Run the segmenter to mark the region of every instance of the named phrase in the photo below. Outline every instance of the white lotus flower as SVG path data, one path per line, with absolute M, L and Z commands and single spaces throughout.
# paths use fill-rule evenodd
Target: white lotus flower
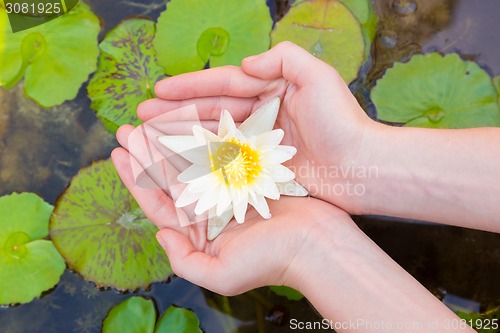
M 278 200 L 281 194 L 299 196 L 307 196 L 307 191 L 294 180 L 295 176 L 291 170 L 280 164 L 294 157 L 296 150 L 293 146 L 279 145 L 284 135 L 283 129 L 273 130 L 281 100 L 277 97 L 258 109 L 237 128 L 229 112 L 225 110 L 222 112 L 217 135 L 199 126 L 193 126 L 193 136 L 158 136 L 159 142 L 171 150 L 193 163 L 177 177 L 179 181 L 188 184 L 175 203 L 177 207 L 184 207 L 197 201 L 194 213 L 198 215 L 209 210 L 209 220 L 207 238 L 211 240 L 218 236 L 234 215 L 237 223 L 243 223 L 249 203 L 265 219 L 271 218 L 270 210 L 265 198 Z

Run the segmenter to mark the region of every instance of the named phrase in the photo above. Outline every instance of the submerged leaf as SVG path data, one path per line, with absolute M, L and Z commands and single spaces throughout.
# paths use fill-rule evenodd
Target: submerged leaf
M 81 85 L 96 68 L 96 60 L 98 55 L 97 38 L 100 28 L 99 22 L 97 18 L 85 3 L 81 2 L 71 10 L 60 17 L 44 24 L 16 33 L 12 33 L 5 9 L 0 7 L 0 57 L 2 64 L 0 71 L 0 86 L 10 88 L 24 77 L 26 94 L 45 107 L 50 107 L 71 99 L 75 98 Z
M 91 107 L 97 111 L 97 115 L 111 132 L 116 132 L 117 128 L 124 124 L 137 125 L 141 123 L 136 114 L 136 110 L 139 103 L 154 96 L 154 86 L 157 80 L 164 76 L 164 69 L 156 62 L 156 53 L 153 47 L 153 39 L 155 31 L 155 23 L 146 19 L 130 19 L 123 22 L 108 33 L 99 46 L 102 52 L 99 61 L 98 69 L 90 81 L 87 89 L 89 97 L 92 101 Z
M 153 333 L 156 319 L 156 314 L 154 304 L 152 300 L 148 300 L 141 297 L 131 297 L 112 308 L 104 320 L 103 325 L 102 332 L 105 333 L 125 332 L 132 333 Z
M 57 284 L 66 267 L 63 260 L 51 242 L 43 239 L 48 235 L 48 223 L 53 207 L 31 192 L 0 197 L 0 305 L 6 305 L 14 303 L 26 303 Z
M 500 126 L 500 111 L 497 102 L 497 93 L 489 75 L 474 62 L 462 60 L 457 54 L 449 54 L 444 57 L 437 53 L 432 53 L 424 55 L 414 55 L 408 63 L 395 63 L 377 83 L 371 94 L 372 99 L 376 107 L 380 119 L 388 122 L 403 123 L 407 126 L 439 128 L 463 128 L 489 126 Z
M 272 21 L 265 0 L 173 0 L 167 3 L 167 9 L 158 17 L 157 31 L 154 42 L 155 47 L 158 53 L 158 61 L 164 67 L 167 74 L 172 75 L 203 69 L 208 62 L 211 67 L 226 65 L 239 65 L 244 57 L 265 51 L 269 48 L 269 35 L 272 25 Z
M 170 306 L 163 314 L 159 320 L 156 326 L 155 333 L 167 333 L 171 332 L 182 333 L 201 333 L 202 331 L 199 327 L 200 323 L 197 317 L 193 312 L 186 309 L 180 308 L 174 306 Z
M 280 296 L 284 296 L 290 300 L 301 300 L 304 296 L 298 291 L 292 288 L 285 286 L 270 286 L 270 289 L 275 293 Z
M 68 264 L 69 268 L 78 272 L 86 279 L 94 282 L 99 286 L 111 286 L 121 290 L 146 287 L 153 282 L 163 280 L 172 272 L 165 253 L 155 239 L 157 227 L 145 217 L 142 211 L 127 189 L 122 183 L 111 161 L 107 160 L 94 163 L 89 167 L 83 169 L 73 179 L 69 187 L 57 202 L 51 221 L 50 232 L 52 240 Z
M 272 44 L 275 45 L 282 41 L 289 40 L 304 48 L 319 58 L 333 66 L 340 74 L 347 83 L 351 82 L 356 76 L 365 56 L 365 44 L 360 24 L 350 10 L 339 1 L 323 0 L 301 2 L 298 6 L 293 6 L 285 17 L 277 23 L 272 35 Z

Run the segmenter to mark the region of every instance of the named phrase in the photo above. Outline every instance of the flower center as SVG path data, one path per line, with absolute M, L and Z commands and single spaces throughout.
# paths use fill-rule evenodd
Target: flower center
M 259 156 L 257 151 L 251 148 L 248 144 L 244 144 L 233 138 L 219 145 L 211 152 L 210 156 L 212 171 L 221 170 L 220 176 L 222 181 L 228 186 L 232 186 L 240 188 L 253 182 L 258 175 L 261 169 L 259 162 Z

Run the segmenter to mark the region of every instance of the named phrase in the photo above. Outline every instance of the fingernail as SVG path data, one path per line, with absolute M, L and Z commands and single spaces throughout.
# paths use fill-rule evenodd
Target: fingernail
M 259 55 L 255 55 L 244 58 L 244 61 L 251 62 L 256 60 L 261 57 L 262 54 L 257 54 Z
M 159 232 L 156 234 L 156 238 L 158 242 L 162 248 L 165 248 L 165 244 L 166 244 L 165 240 L 163 239 Z

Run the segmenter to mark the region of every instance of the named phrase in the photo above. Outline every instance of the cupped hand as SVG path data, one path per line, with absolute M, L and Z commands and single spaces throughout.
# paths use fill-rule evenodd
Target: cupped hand
M 324 235 L 324 225 L 350 225 L 354 223 L 345 212 L 321 200 L 310 198 L 283 197 L 278 201 L 268 201 L 274 217 L 265 221 L 253 208 L 247 212 L 245 223 L 241 224 L 231 221 L 225 230 L 213 241 L 206 241 L 206 221 L 181 227 L 173 200 L 161 189 L 147 189 L 137 185 L 133 176 L 131 166 L 132 157 L 126 149 L 129 143 L 129 135 L 133 127 L 125 126 L 117 133 L 118 140 L 126 148 L 118 148 L 113 151 L 112 158 L 118 173 L 141 207 L 148 218 L 160 228 L 156 238 L 165 250 L 175 274 L 199 285 L 218 293 L 228 295 L 238 294 L 257 287 L 268 285 L 294 285 L 294 280 L 304 263 L 310 261 L 314 255 L 310 253 L 318 239 L 318 235 Z
M 225 109 L 230 111 L 235 121 L 242 122 L 261 105 L 274 96 L 279 96 L 282 102 L 276 125 L 284 130 L 285 134 L 282 144 L 296 146 L 297 155 L 286 165 L 296 172 L 297 179 L 314 196 L 333 203 L 351 213 L 360 213 L 362 209 L 360 202 L 347 187 L 350 183 L 364 180 L 354 180 L 356 166 L 367 165 L 370 153 L 371 135 L 379 125 L 370 119 L 361 108 L 336 70 L 291 42 L 283 42 L 265 53 L 243 60 L 242 67 L 228 66 L 179 75 L 158 82 L 155 89 L 158 98 L 143 102 L 138 109 L 138 116 L 145 121 L 164 113 L 192 103 L 197 106 L 201 122 L 211 123 L 219 119 L 221 111 Z

